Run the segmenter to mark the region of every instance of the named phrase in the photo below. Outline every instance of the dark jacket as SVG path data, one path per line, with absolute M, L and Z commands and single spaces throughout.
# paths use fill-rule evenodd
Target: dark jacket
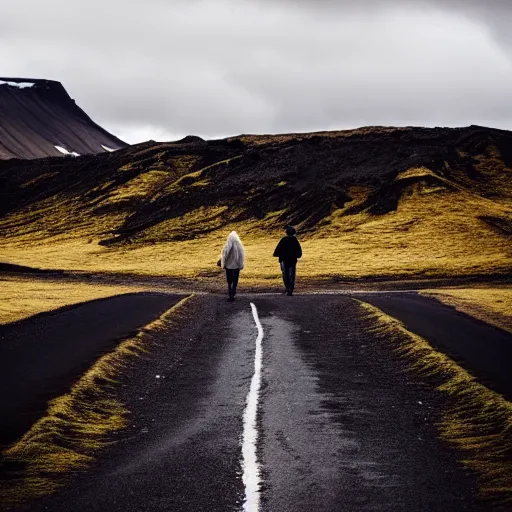
M 294 265 L 297 263 L 297 259 L 302 256 L 302 250 L 301 246 L 299 242 L 295 236 L 284 236 L 279 242 L 274 252 L 273 256 L 279 258 L 279 262 L 283 262 L 289 265 Z

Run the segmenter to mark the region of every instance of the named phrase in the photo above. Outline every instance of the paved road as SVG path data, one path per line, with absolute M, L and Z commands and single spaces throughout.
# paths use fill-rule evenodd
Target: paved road
M 509 368 L 512 357 L 512 346 L 510 334 L 460 312 L 434 299 L 425 297 L 415 293 L 393 294 L 365 294 L 361 298 L 379 308 L 386 313 L 402 321 L 408 329 L 425 338 L 436 348 L 448 355 L 490 388 L 505 396 L 507 400 L 512 401 L 512 373 Z
M 259 437 L 256 448 L 261 472 L 260 510 L 269 512 L 362 511 L 466 511 L 489 510 L 489 505 L 478 504 L 476 478 L 461 467 L 456 454 L 436 437 L 436 425 L 442 404 L 429 387 L 406 373 L 387 345 L 375 340 L 369 329 L 369 321 L 355 301 L 343 295 L 277 296 L 241 296 L 232 304 L 217 296 L 197 296 L 192 314 L 161 335 L 159 346 L 124 379 L 121 394 L 132 414 L 130 427 L 107 449 L 92 468 L 72 479 L 61 492 L 27 506 L 24 510 L 80 511 L 241 511 L 244 499 L 242 448 L 246 400 L 254 373 L 257 330 L 250 303 L 254 303 L 264 331 L 261 382 L 257 427 Z M 462 316 L 452 311 L 453 322 L 457 324 Z
M 177 295 L 138 293 L 91 301 L 77 307 L 66 307 L 55 312 L 45 313 L 14 324 L 0 326 L 0 414 L 0 448 L 13 442 L 30 427 L 45 410 L 48 401 L 67 392 L 74 380 L 91 366 L 94 361 L 117 345 L 121 339 L 125 338 L 157 317 L 181 298 Z

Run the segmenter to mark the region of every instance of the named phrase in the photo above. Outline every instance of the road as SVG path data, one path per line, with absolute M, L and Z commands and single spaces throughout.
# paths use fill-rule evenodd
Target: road
M 54 312 L 44 313 L 14 324 L 0 326 L 0 389 L 9 391 L 0 393 L 0 448 L 13 442 L 29 428 L 45 410 L 48 401 L 67 392 L 76 377 L 86 371 L 97 358 L 117 345 L 119 341 L 145 325 L 180 299 L 179 295 L 138 293 L 91 301 L 80 307 L 65 307 Z
M 512 346 L 510 333 L 492 327 L 439 302 L 414 293 L 392 294 L 382 293 L 360 296 L 366 301 L 376 306 L 386 313 L 404 322 L 407 328 L 425 338 L 436 348 L 449 356 L 490 388 L 505 396 L 508 400 L 512 402 L 512 372 L 510 372 L 510 361 L 512 361 Z
M 357 511 L 472 511 L 491 510 L 477 499 L 477 479 L 457 461 L 460 455 L 439 440 L 436 428 L 443 407 L 438 396 L 423 381 L 404 371 L 403 363 L 371 331 L 368 317 L 353 298 L 346 295 L 320 294 L 289 297 L 272 295 L 239 296 L 233 304 L 214 294 L 195 297 L 193 311 L 170 329 L 159 333 L 159 344 L 122 379 L 121 396 L 131 413 L 130 424 L 87 471 L 76 474 L 59 492 L 19 508 L 34 511 L 238 511 L 243 509 L 247 479 L 257 482 L 258 492 L 251 498 L 260 511 L 276 512 Z M 435 311 L 438 306 L 451 324 L 447 335 L 437 334 L 436 343 L 445 343 L 464 322 L 473 322 L 476 334 L 490 343 L 512 337 L 431 301 L 413 296 L 418 311 Z M 259 320 L 261 324 L 261 373 L 258 377 L 256 440 L 247 439 L 247 397 L 255 378 L 255 364 Z M 363 297 L 408 322 L 413 322 L 396 294 Z M 256 454 L 257 466 L 243 463 L 242 451 Z M 124 309 L 124 314 L 136 308 L 135 302 Z M 74 311 L 83 315 L 86 304 Z M 161 302 L 154 307 L 155 316 L 161 308 Z M 407 305 L 410 295 L 400 295 Z M 170 295 L 170 304 L 179 298 Z

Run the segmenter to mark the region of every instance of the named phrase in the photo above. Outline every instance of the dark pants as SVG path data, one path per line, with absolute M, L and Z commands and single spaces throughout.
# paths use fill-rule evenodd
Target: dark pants
M 225 272 L 226 270 L 226 275 L 228 286 L 228 292 L 230 297 L 234 297 L 236 294 L 236 290 L 238 282 L 240 271 L 240 269 L 227 269 L 226 267 Z
M 292 264 L 281 261 L 281 268 L 282 272 L 283 280 L 285 287 L 288 292 L 293 292 L 295 284 L 296 268 L 296 264 Z

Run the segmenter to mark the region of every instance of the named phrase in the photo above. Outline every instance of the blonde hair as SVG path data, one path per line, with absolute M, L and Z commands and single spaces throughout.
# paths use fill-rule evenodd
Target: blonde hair
M 245 262 L 245 250 L 243 245 L 236 231 L 233 231 L 229 233 L 228 237 L 221 254 L 221 265 L 224 269 L 226 260 L 229 260 L 229 262 L 234 264 L 236 267 L 241 269 L 244 268 Z

